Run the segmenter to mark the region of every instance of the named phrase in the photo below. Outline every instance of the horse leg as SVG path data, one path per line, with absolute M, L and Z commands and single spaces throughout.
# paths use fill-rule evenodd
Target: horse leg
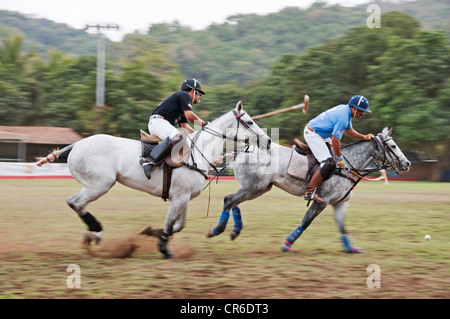
M 293 244 L 302 234 L 316 217 L 326 208 L 328 202 L 322 203 L 314 201 L 313 203 L 306 213 L 300 225 L 293 231 L 291 233 L 286 239 L 284 244 L 282 245 L 281 249 L 284 253 L 290 251 Z
M 219 222 L 215 228 L 211 230 L 207 233 L 207 237 L 214 237 L 222 233 L 226 228 L 229 218 L 231 209 L 233 211 L 234 229 L 230 232 L 230 236 L 232 240 L 238 237 L 243 227 L 241 212 L 237 206 L 242 202 L 256 198 L 262 195 L 267 192 L 272 188 L 272 183 L 263 187 L 254 187 L 254 185 L 251 187 L 246 187 L 241 185 L 240 189 L 236 193 L 228 195 L 224 199 L 224 204 L 222 213 Z
M 154 229 L 150 226 L 149 226 L 139 233 L 142 235 L 147 235 L 147 236 L 159 238 L 162 234 L 163 230 L 162 228 L 156 229 Z M 184 228 L 185 224 L 185 220 L 186 214 L 182 214 L 177 220 L 174 225 L 173 228 L 173 233 L 175 233 L 179 232 Z
M 183 227 L 189 201 L 189 195 L 185 196 L 181 196 L 174 198 L 172 198 L 170 207 L 166 218 L 165 225 L 162 232 L 159 237 L 158 247 L 159 251 L 163 254 L 165 258 L 170 258 L 174 255 L 168 250 L 167 246 L 169 238 L 174 232 L 174 225 L 176 221 L 181 222 L 180 226 L 175 230 L 180 231 Z
M 240 207 L 233 207 L 232 210 L 234 223 L 234 227 L 232 231 L 230 232 L 230 236 L 231 240 L 232 240 L 236 239 L 239 235 L 243 227 L 241 212 L 239 208 Z
M 185 221 L 186 213 L 182 214 L 181 214 L 177 220 L 173 228 L 173 233 L 175 233 L 179 232 L 183 229 L 185 225 Z
M 67 204 L 74 210 L 88 227 L 89 231 L 85 235 L 84 240 L 84 244 L 89 245 L 93 240 L 97 245 L 102 238 L 103 230 L 101 225 L 95 217 L 86 210 L 86 206 L 91 202 L 94 201 L 106 193 L 114 184 L 114 182 L 108 186 L 96 188 L 91 188 L 83 187 L 81 191 L 77 194 L 71 197 L 67 200 Z
M 333 205 L 333 206 L 335 214 L 335 219 L 337 223 L 339 231 L 341 234 L 341 240 L 345 249 L 348 253 L 362 253 L 364 252 L 362 248 L 354 247 L 351 243 L 350 239 L 346 232 L 345 225 L 344 227 L 345 215 L 346 211 L 348 207 L 348 202 L 342 202 L 338 203 Z

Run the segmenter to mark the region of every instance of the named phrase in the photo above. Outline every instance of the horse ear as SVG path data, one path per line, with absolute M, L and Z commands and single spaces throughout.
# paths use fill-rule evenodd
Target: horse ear
M 243 105 L 242 101 L 239 101 L 236 106 L 236 109 L 239 114 L 243 109 Z
M 389 130 L 388 135 L 386 136 L 390 136 L 392 134 L 393 128 L 392 126 Z
M 384 128 L 381 133 L 387 138 L 389 135 L 390 134 L 389 129 L 388 127 L 384 127 Z

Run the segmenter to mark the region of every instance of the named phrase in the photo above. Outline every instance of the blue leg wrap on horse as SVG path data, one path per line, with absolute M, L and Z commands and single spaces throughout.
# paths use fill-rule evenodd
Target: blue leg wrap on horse
M 227 225 L 229 218 L 229 211 L 225 211 L 225 209 L 222 213 L 218 224 L 213 230 L 214 235 L 218 235 L 222 233 L 225 229 Z
M 299 225 L 286 239 L 284 244 L 282 248 L 286 251 L 290 250 L 292 244 L 300 237 L 304 230 Z
M 238 234 L 240 233 L 243 227 L 243 225 L 241 213 L 240 209 L 237 207 L 236 207 L 232 209 L 234 222 L 234 227 L 233 232 L 237 233 Z
M 341 239 L 344 246 L 347 251 L 350 251 L 353 247 L 350 241 L 350 238 L 346 235 L 342 235 Z

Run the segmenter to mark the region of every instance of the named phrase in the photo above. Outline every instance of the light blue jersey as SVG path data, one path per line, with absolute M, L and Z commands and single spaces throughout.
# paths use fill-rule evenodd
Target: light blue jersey
M 351 116 L 351 111 L 350 107 L 346 104 L 341 104 L 330 109 L 320 114 L 309 122 L 308 125 L 319 135 L 324 138 L 329 138 L 332 136 L 334 136 L 340 140 L 342 138 L 344 131 L 348 129 L 352 129 Z

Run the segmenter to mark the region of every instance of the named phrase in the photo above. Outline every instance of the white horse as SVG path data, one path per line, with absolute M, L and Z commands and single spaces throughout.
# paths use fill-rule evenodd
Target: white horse
M 148 193 L 155 196 L 162 196 L 163 188 L 163 169 L 159 167 L 155 168 L 149 181 L 145 175 L 139 160 L 141 153 L 141 141 L 100 134 L 91 136 L 55 152 L 40 160 L 38 166 L 53 160 L 59 156 L 70 151 L 67 162 L 72 176 L 84 186 L 81 191 L 67 200 L 68 205 L 76 212 L 87 225 L 89 229 L 85 237 L 85 243 L 89 244 L 92 241 L 99 242 L 102 236 L 102 227 L 95 217 L 86 210 L 86 206 L 108 192 L 117 181 L 125 186 Z M 172 255 L 167 248 L 168 237 L 183 229 L 189 201 L 199 195 L 203 189 L 206 175 L 211 165 L 223 150 L 225 140 L 243 141 L 247 144 L 269 149 L 271 140 L 243 109 L 242 103 L 238 102 L 236 108 L 213 121 L 206 126 L 188 136 L 187 141 L 191 143 L 189 160 L 182 166 L 173 170 L 171 187 L 168 196 L 171 202 L 166 218 L 164 229 L 158 232 L 159 238 L 158 249 L 169 259 Z

